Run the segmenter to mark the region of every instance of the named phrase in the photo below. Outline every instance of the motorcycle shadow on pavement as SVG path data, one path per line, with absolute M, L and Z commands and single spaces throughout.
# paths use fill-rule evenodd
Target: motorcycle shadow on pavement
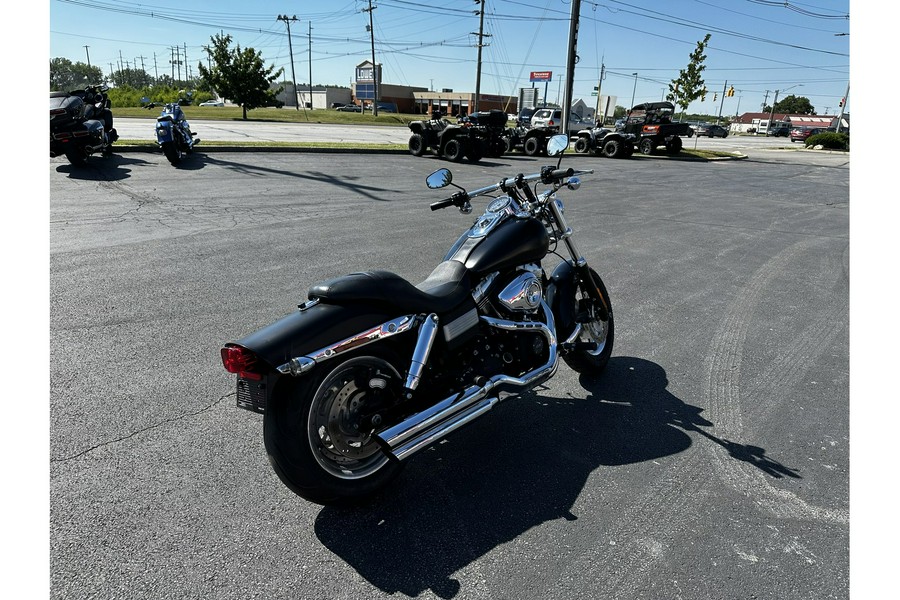
M 84 165 L 73 165 L 67 162 L 56 167 L 56 172 L 67 174 L 69 178 L 90 181 L 117 181 L 131 177 L 131 166 L 151 164 L 147 161 L 142 159 L 129 157 L 114 153 L 108 156 L 102 157 L 98 156 L 90 157 Z
M 440 598 L 453 598 L 462 591 L 460 583 L 451 576 L 495 548 L 544 523 L 561 518 L 574 522 L 579 517 L 571 512 L 592 472 L 599 468 L 634 464 L 676 454 L 689 448 L 693 440 L 685 431 L 697 432 L 727 448 L 736 459 L 745 460 L 776 476 L 797 474 L 764 456 L 764 450 L 721 440 L 699 428 L 714 425 L 700 415 L 703 409 L 685 403 L 666 390 L 668 382 L 664 369 L 653 362 L 631 357 L 612 357 L 602 378 L 580 378 L 588 397 L 568 395 L 560 398 L 542 394 L 543 390 L 506 400 L 489 414 L 412 459 L 394 487 L 371 505 L 350 509 L 323 508 L 316 519 L 315 532 L 321 542 L 376 587 L 390 595 L 398 592 L 414 597 L 429 589 Z

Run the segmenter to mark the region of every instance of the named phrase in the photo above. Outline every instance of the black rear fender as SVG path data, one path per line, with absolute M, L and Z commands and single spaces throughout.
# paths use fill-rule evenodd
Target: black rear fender
M 299 357 L 304 357 L 403 316 L 399 314 L 391 314 L 373 309 L 369 306 L 342 306 L 318 303 L 309 307 L 292 313 L 236 341 L 225 344 L 240 346 L 252 351 L 260 359 L 264 361 L 273 371 Z

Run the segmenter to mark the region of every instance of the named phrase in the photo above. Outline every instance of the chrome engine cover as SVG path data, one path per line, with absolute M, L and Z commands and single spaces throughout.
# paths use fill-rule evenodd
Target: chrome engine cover
M 543 287 L 539 278 L 533 272 L 526 272 L 519 275 L 498 294 L 498 299 L 502 306 L 511 311 L 516 312 L 533 313 L 537 311 L 543 298 Z

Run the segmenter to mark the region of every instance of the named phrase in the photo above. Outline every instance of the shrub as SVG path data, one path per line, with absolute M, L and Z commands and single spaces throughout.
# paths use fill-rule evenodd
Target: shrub
M 805 147 L 811 147 L 819 145 L 826 149 L 849 150 L 849 135 L 843 133 L 827 132 L 810 136 L 805 142 Z

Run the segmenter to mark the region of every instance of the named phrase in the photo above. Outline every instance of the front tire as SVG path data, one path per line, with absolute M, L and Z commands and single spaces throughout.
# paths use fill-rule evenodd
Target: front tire
M 417 133 L 413 133 L 408 142 L 408 149 L 413 156 L 421 156 L 425 153 L 426 146 L 423 135 Z
M 608 293 L 602 280 L 594 270 L 590 268 L 590 274 L 602 297 L 607 309 L 607 320 L 601 318 L 602 311 L 587 290 L 587 286 L 592 283 L 579 280 L 576 285 L 574 296 L 571 301 L 575 303 L 576 318 L 583 329 L 575 342 L 594 342 L 598 346 L 593 350 L 575 350 L 563 355 L 563 359 L 570 368 L 582 374 L 597 375 L 603 371 L 607 364 L 611 355 L 614 341 L 614 322 L 613 311 Z
M 579 137 L 575 142 L 574 147 L 574 151 L 580 154 L 587 153 L 589 149 L 589 142 L 588 138 L 584 137 Z
M 162 144 L 162 149 L 165 156 L 172 165 L 177 165 L 180 163 L 183 156 L 183 152 L 178 147 L 177 143 L 174 141 L 169 141 Z
M 655 144 L 653 140 L 649 138 L 644 138 L 639 144 L 638 148 L 641 153 L 645 155 L 650 155 L 654 154 L 655 148 Z
M 380 410 L 391 406 L 396 399 L 393 390 L 402 385 L 397 369 L 377 352 L 337 361 L 336 365 L 323 364 L 319 376 L 289 377 L 281 381 L 274 391 L 272 401 L 264 415 L 264 442 L 272 466 L 283 483 L 298 495 L 314 503 L 325 505 L 342 505 L 357 504 L 369 499 L 382 490 L 401 470 L 402 464 L 387 457 L 375 439 L 373 421 Z

